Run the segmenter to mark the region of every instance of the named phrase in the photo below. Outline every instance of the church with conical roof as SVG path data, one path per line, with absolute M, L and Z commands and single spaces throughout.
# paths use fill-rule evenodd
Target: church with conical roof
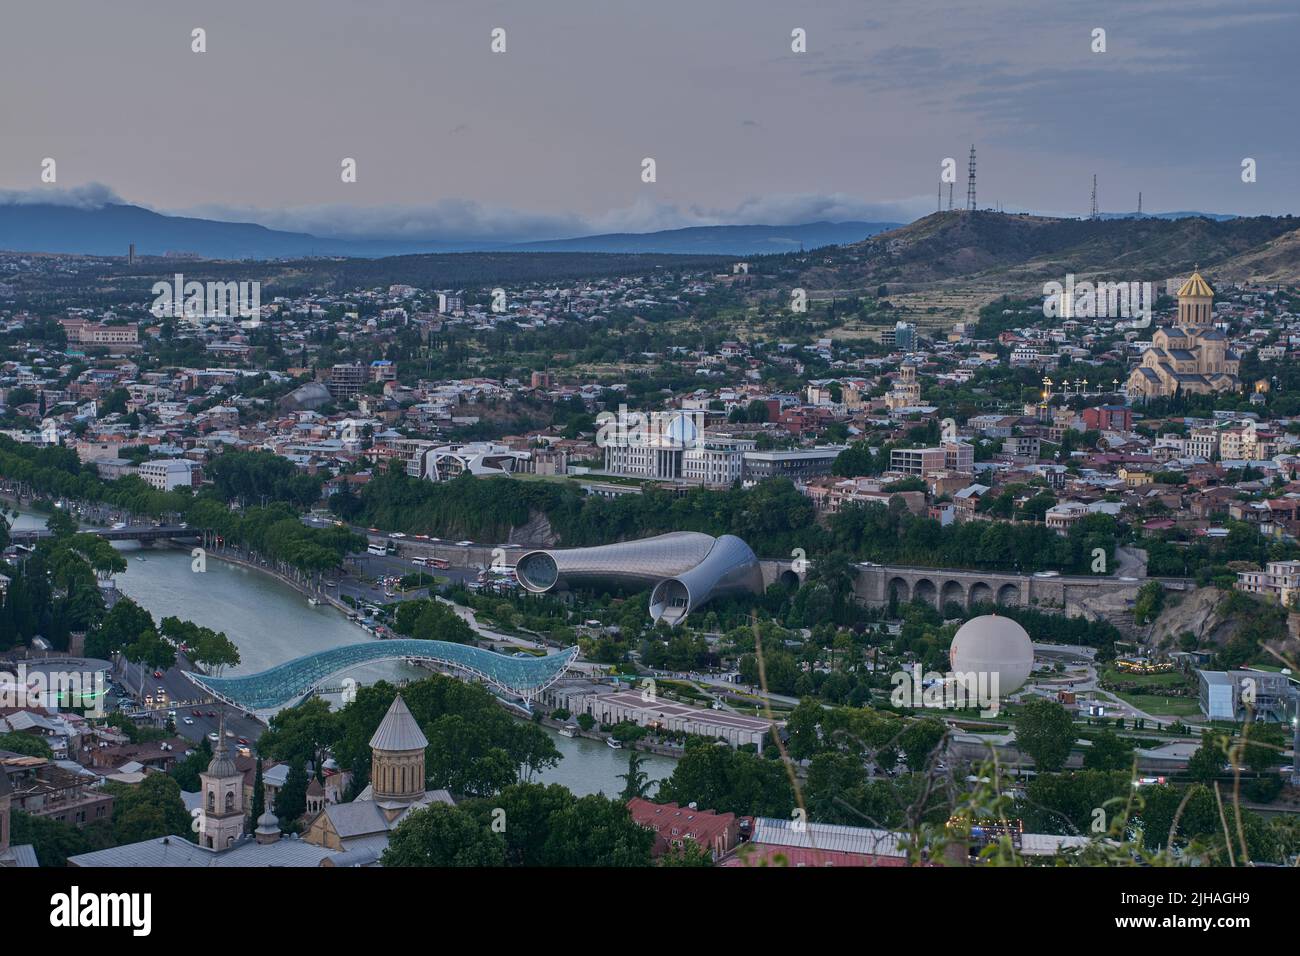
M 1126 388 L 1129 400 L 1146 400 L 1183 394 L 1209 394 L 1240 389 L 1239 357 L 1228 348 L 1227 337 L 1213 325 L 1213 290 L 1197 270 L 1178 289 L 1178 313 L 1173 327 L 1157 329 L 1152 337 L 1152 345 L 1143 353 L 1141 362 L 1128 377 Z
M 223 715 L 214 752 L 206 771 L 200 774 L 201 788 L 196 842 L 172 835 L 68 857 L 69 865 L 78 867 L 163 866 L 377 866 L 394 829 L 413 812 L 432 803 L 455 804 L 448 790 L 426 790 L 425 749 L 429 743 L 403 698 L 396 696 L 371 739 L 371 783 L 350 803 L 328 803 L 324 789 L 315 782 L 307 788 L 307 827 L 301 836 L 282 837 L 280 822 L 269 807 L 255 822 L 250 833 L 242 775 L 230 753 Z M 0 824 L 7 823 L 8 791 L 0 789 Z M 7 835 L 7 827 L 0 826 L 0 850 Z M 8 782 L 0 772 L 0 788 Z M 0 865 L 7 863 L 1 851 Z
M 395 698 L 370 740 L 372 754 L 370 782 L 351 803 L 327 804 L 309 823 L 303 837 L 307 842 L 335 850 L 348 851 L 386 846 L 390 832 L 414 810 L 435 802 L 455 803 L 447 790 L 426 790 L 425 750 L 429 743 L 400 693 Z

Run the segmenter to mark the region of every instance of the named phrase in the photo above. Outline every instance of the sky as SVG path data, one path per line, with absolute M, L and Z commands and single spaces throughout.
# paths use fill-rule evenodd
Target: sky
M 220 4 L 195 0 L 6 0 L 0 36 L 0 201 L 131 202 L 164 212 L 254 221 L 273 227 L 348 237 L 525 239 L 723 223 L 788 224 L 818 220 L 906 221 L 935 210 L 942 160 L 957 161 L 956 203 L 964 203 L 967 150 L 978 148 L 978 205 L 1051 214 L 1087 215 L 1094 173 L 1102 212 L 1143 210 L 1259 214 L 1300 213 L 1300 126 L 1294 121 L 1300 80 L 1300 5 L 1293 0 L 1062 2 L 1058 0 L 783 0 L 225 0 Z M 57 183 L 41 182 L 42 159 L 56 160 Z M 343 159 L 356 159 L 357 182 L 342 182 Z M 206 53 L 191 51 L 193 29 L 206 30 Z M 1244 158 L 1256 161 L 1256 182 L 1241 181 Z M 642 182 L 642 161 L 655 159 L 656 182 Z M 794 29 L 806 31 L 806 52 L 791 51 Z M 505 30 L 505 53 L 490 49 L 495 28 Z M 1093 52 L 1095 29 L 1105 30 L 1105 52 Z

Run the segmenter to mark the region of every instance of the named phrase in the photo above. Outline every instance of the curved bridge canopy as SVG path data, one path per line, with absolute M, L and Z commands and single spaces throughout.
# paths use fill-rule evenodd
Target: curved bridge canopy
M 576 646 L 542 657 L 504 655 L 469 645 L 431 640 L 397 639 L 352 644 L 297 658 L 258 673 L 242 676 L 218 677 L 186 672 L 188 678 L 220 700 L 245 710 L 272 710 L 297 702 L 332 676 L 362 665 L 385 660 L 421 660 L 448 666 L 473 675 L 510 694 L 529 700 L 560 677 L 579 653 Z

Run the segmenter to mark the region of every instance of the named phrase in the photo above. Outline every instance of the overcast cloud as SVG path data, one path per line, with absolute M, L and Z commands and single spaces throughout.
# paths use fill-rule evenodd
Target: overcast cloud
M 469 5 L 406 0 L 229 0 L 217 6 L 196 0 L 7 2 L 0 56 L 0 202 L 45 195 L 80 204 L 121 199 L 161 211 L 219 216 L 325 235 L 407 238 L 532 238 L 734 222 L 784 224 L 822 219 L 906 220 L 935 208 L 940 162 L 958 161 L 957 203 L 964 201 L 966 152 L 977 144 L 980 205 L 1083 215 L 1095 172 L 1103 211 L 1132 211 L 1142 190 L 1145 209 L 1287 214 L 1300 206 L 1300 135 L 1293 120 L 1300 81 L 1300 9 L 1293 0 L 1104 0 L 1089 4 L 995 0 L 876 2 L 857 0 L 659 0 L 646 4 L 600 0 L 484 0 Z M 343 157 L 357 159 L 358 182 L 343 184 L 338 173 Z M 44 157 L 57 159 L 58 184 L 39 181 Z M 489 51 L 492 28 L 507 30 L 507 53 Z M 790 32 L 807 30 L 808 53 L 790 52 Z M 1258 182 L 1241 183 L 1244 157 L 1258 160 Z M 190 52 L 194 27 L 207 29 L 207 53 Z M 642 158 L 656 159 L 658 182 L 641 182 Z M 1106 29 L 1107 52 L 1090 51 L 1092 29 Z

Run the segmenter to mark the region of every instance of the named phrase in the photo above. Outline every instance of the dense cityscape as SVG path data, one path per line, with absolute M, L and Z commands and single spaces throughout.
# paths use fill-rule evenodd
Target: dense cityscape
M 210 903 L 228 910 L 234 893 L 194 871 L 240 868 L 239 918 L 273 869 L 366 869 L 346 890 L 369 915 L 414 897 L 404 871 L 428 867 L 519 880 L 520 900 L 538 895 L 537 869 L 619 868 L 674 904 L 691 888 L 663 870 L 821 869 L 922 915 L 908 876 L 961 879 L 949 905 L 1011 872 L 1071 904 L 1069 926 L 1247 929 L 1280 917 L 1275 869 L 1300 866 L 1300 230 L 1280 175 L 1290 161 L 1277 88 L 1205 104 L 1208 80 L 1182 63 L 1224 62 L 1214 92 L 1254 88 L 1238 62 L 1288 63 L 1296 13 L 1268 1 L 1234 19 L 1194 3 L 1179 31 L 1124 3 L 1103 29 L 1069 12 L 1054 32 L 1000 0 L 987 17 L 958 9 L 942 42 L 892 14 L 870 22 L 838 2 L 776 31 L 776 51 L 745 46 L 789 14 L 762 0 L 743 22 L 668 29 L 645 11 L 574 20 L 569 52 L 536 11 L 505 3 L 500 27 L 403 8 L 386 34 L 339 0 L 322 0 L 320 12 L 267 12 L 263 24 L 149 22 L 165 41 L 157 105 L 144 105 L 138 64 L 106 66 L 78 30 L 66 58 L 94 82 L 61 81 L 16 109 L 0 157 L 0 865 L 0 902 L 53 928 L 112 928 L 169 939 Z M 187 101 L 216 122 L 236 102 L 254 152 L 210 151 L 156 170 L 150 118 Z M 45 12 L 23 9 L 16 71 L 38 70 L 57 25 Z M 1062 120 L 1086 94 L 1105 102 L 1103 134 L 1065 149 Z M 1262 131 L 1237 159 L 1233 128 L 1207 147 L 1200 109 Z M 628 31 L 681 49 L 612 53 L 600 39 Z M 326 114 L 318 63 L 348 61 L 348 77 Z M 672 64 L 653 95 L 627 83 L 655 55 Z M 743 887 L 743 873 L 697 873 L 711 895 Z M 310 22 L 312 32 L 264 57 L 256 44 Z M 580 897 L 559 889 L 578 920 L 609 902 Z M 125 15 L 106 29 L 147 58 Z M 801 131 L 778 138 L 797 90 Z M 424 30 L 464 46 L 411 48 Z M 1136 109 L 1135 90 L 1162 104 L 1159 121 Z M 130 135 L 94 133 L 102 113 Z M 458 100 L 427 95 L 454 76 Z M 493 906 L 515 887 L 483 883 Z
M 1288 415 L 1300 321 L 1290 288 L 1211 285 L 1200 272 L 1169 279 L 1146 336 L 1126 319 L 1050 320 L 1033 303 L 999 297 L 966 322 L 939 328 L 890 303 L 887 291 L 784 314 L 770 306 L 779 275 L 810 258 L 532 287 L 371 289 L 272 297 L 252 317 L 154 316 L 147 300 L 81 308 L 61 303 L 102 295 L 101 262 L 6 256 L 3 478 L 10 521 L 1 639 L 30 675 L 77 663 L 105 681 L 104 718 L 36 705 L 5 708 L 10 860 L 51 866 L 149 865 L 180 853 L 209 866 L 206 850 L 240 865 L 459 863 L 884 865 L 948 860 L 1084 863 L 1107 858 L 1293 863 L 1297 849 L 1292 739 L 1297 696 L 1286 658 L 1297 628 L 1300 417 Z M 453 676 L 403 674 L 328 701 L 347 664 L 325 663 L 279 694 L 244 697 L 248 635 L 142 608 L 115 577 L 159 547 L 178 547 L 197 575 L 219 560 L 256 567 L 348 619 L 382 656 Z M 960 672 L 953 638 L 993 623 L 988 640 L 1029 654 L 1029 666 L 983 710 L 895 700 L 896 674 Z M 504 800 L 544 800 L 586 832 L 593 814 L 619 817 L 608 846 L 523 847 L 476 825 Z M 626 751 L 626 772 L 583 797 L 533 779 L 560 760 L 558 734 Z M 1208 388 L 1181 370 L 1171 395 L 1129 396 L 1156 354 L 1187 368 L 1208 352 L 1161 345 L 1175 334 L 1217 342 L 1235 372 Z M 558 663 L 518 678 L 443 651 L 417 659 L 411 638 Z M 1227 841 L 1211 807 L 1225 784 L 1244 801 L 1241 840 Z M 1093 812 L 1137 787 L 1143 801 L 1096 828 Z M 412 774 L 386 782 L 389 736 Z M 652 781 L 641 753 L 670 757 L 671 773 Z M 211 791 L 235 793 L 230 818 L 212 809 Z M 978 787 L 990 759 L 1008 779 Z M 1169 840 L 1171 807 L 1185 808 Z M 446 700 L 455 675 L 471 682 Z

